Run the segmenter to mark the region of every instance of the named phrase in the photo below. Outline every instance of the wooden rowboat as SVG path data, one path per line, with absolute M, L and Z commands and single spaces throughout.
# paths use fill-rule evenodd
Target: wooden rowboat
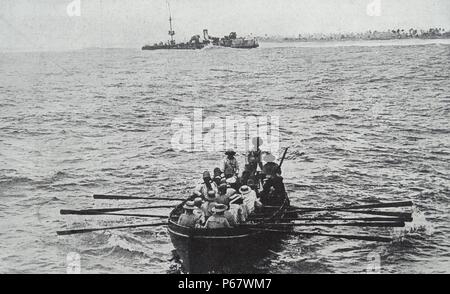
M 238 226 L 233 228 L 221 229 L 188 228 L 177 224 L 178 218 L 183 211 L 183 206 L 187 199 L 173 209 L 169 216 L 168 229 L 171 240 L 181 260 L 185 271 L 191 273 L 227 272 L 228 269 L 233 272 L 246 265 L 250 266 L 256 261 L 266 255 L 271 246 L 274 246 L 282 238 L 283 234 L 257 230 L 244 225 Z M 263 215 L 265 219 L 272 223 L 279 222 L 283 218 L 288 216 L 289 203 L 289 199 L 286 195 L 280 206 L 264 209 Z

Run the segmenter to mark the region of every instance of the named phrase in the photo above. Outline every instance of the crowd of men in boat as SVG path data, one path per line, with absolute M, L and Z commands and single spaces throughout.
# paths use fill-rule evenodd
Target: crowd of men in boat
M 178 218 L 178 224 L 190 228 L 205 228 L 210 229 L 235 227 L 247 220 L 251 214 L 265 206 L 278 206 L 283 203 L 286 193 L 280 167 L 275 161 L 275 157 L 269 153 L 264 158 L 265 164 L 263 165 L 261 158 L 262 153 L 258 143 L 256 149 L 251 151 L 247 154 L 245 167 L 241 174 L 235 151 L 229 149 L 225 153 L 226 157 L 223 161 L 222 168 L 215 167 L 212 177 L 209 171 L 203 172 L 203 179 L 193 191 L 193 200 L 187 201 L 183 207 L 185 212 Z

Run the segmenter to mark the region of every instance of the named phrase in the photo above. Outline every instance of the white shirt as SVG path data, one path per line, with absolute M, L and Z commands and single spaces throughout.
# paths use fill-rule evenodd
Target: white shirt
M 194 191 L 194 193 L 197 192 L 199 192 L 195 194 L 199 194 L 203 196 L 204 197 L 206 197 L 208 192 L 208 189 L 204 181 L 202 181 L 198 183 Z M 211 182 L 211 186 L 213 191 L 217 194 L 218 192 L 218 188 L 216 183 L 215 182 Z
M 243 199 L 243 204 L 245 207 L 247 216 L 254 212 L 255 208 L 255 202 L 257 201 L 256 192 L 252 190 L 250 192 L 244 195 L 242 195 Z

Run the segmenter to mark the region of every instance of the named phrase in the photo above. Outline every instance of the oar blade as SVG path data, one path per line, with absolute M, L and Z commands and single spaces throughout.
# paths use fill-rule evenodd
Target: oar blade
M 324 207 L 320 208 L 312 207 L 294 207 L 293 211 L 298 212 L 303 212 L 326 211 L 335 211 L 348 210 L 365 209 L 384 208 L 389 208 L 400 207 L 413 206 L 413 202 L 411 201 L 399 201 L 401 202 L 377 203 L 373 204 L 355 205 L 351 205 L 343 207 Z
M 336 238 L 351 239 L 367 241 L 380 242 L 393 242 L 394 240 L 393 238 L 386 236 L 361 235 L 354 235 L 336 234 L 316 232 L 296 231 L 291 231 L 272 229 L 252 229 L 263 232 L 279 233 L 291 235 L 304 236 L 324 236 Z
M 93 196 L 94 199 L 103 200 L 156 200 L 175 201 L 181 201 L 186 200 L 182 198 L 178 198 L 158 197 L 151 197 L 133 196 L 115 195 L 95 194 Z
M 176 206 L 168 205 L 156 205 L 152 206 L 146 206 L 134 207 L 112 208 L 101 208 L 95 209 L 73 210 L 68 210 L 64 209 L 60 210 L 60 214 L 63 215 L 92 215 L 104 213 L 115 212 L 126 210 L 141 210 L 152 209 L 169 208 L 173 208 Z
M 167 225 L 167 222 L 163 222 L 159 223 L 155 223 L 143 224 L 132 225 L 116 226 L 110 227 L 96 228 L 76 229 L 57 231 L 57 235 L 70 235 L 74 234 L 87 233 L 97 231 L 109 230 L 114 229 L 136 228 L 143 227 L 147 227 L 160 226 Z

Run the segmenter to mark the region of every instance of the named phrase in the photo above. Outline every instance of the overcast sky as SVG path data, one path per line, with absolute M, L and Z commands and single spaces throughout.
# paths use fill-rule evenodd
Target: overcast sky
M 170 4 L 174 21 L 175 37 L 177 41 L 184 41 L 194 34 L 201 34 L 203 28 L 209 28 L 210 35 L 221 36 L 235 30 L 240 35 L 273 35 L 294 36 L 300 33 L 333 32 L 356 32 L 370 30 L 385 30 L 391 28 L 419 28 L 442 27 L 450 31 L 450 0 L 171 0 Z M 168 12 L 166 0 L 74 0 L 81 3 L 80 16 L 75 15 L 70 17 L 67 12 L 67 7 L 73 0 L 0 0 L 0 49 L 25 49 L 32 46 L 41 50 L 73 49 L 89 47 L 134 47 L 138 48 L 144 44 L 168 40 Z M 371 16 L 367 14 L 367 5 L 377 1 L 381 3 L 380 16 Z

